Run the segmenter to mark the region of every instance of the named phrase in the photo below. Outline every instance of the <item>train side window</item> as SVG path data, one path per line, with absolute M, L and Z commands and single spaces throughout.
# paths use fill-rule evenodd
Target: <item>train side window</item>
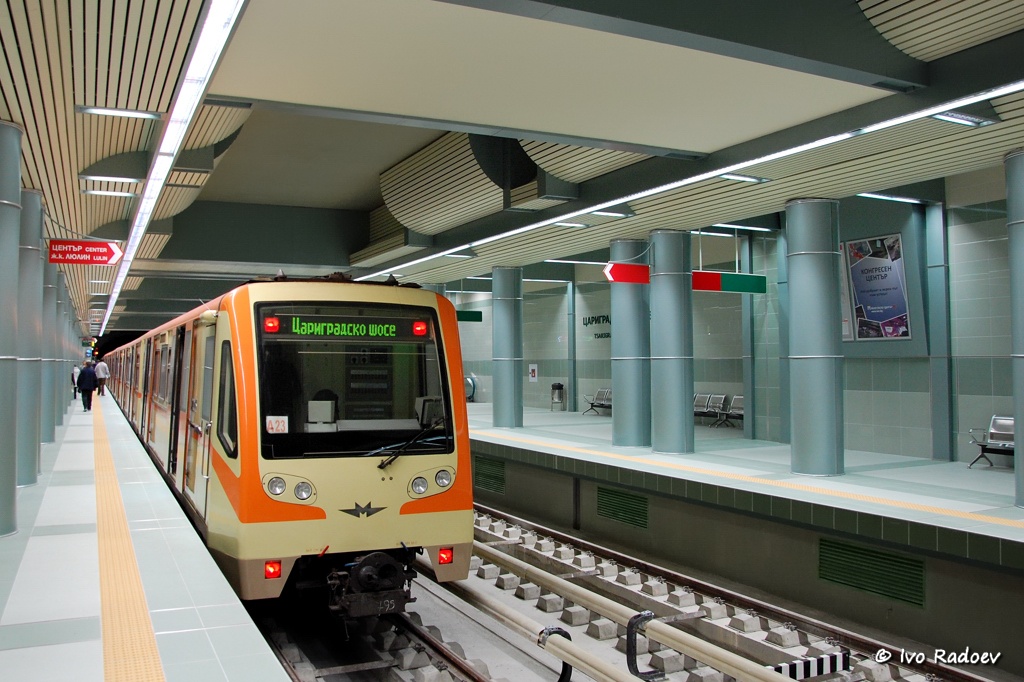
M 215 337 L 212 335 L 205 339 L 203 365 L 203 392 L 201 410 L 201 419 L 207 422 L 211 421 L 214 371 L 213 365 L 214 361 Z
M 232 458 L 237 458 L 237 434 L 238 430 L 237 421 L 237 409 L 230 343 L 226 340 L 222 343 L 221 358 L 221 366 L 218 409 L 218 434 L 228 456 Z

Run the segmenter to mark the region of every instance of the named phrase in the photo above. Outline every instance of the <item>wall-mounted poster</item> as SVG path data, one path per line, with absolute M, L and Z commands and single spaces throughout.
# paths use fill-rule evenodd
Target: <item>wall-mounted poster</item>
M 910 329 L 901 236 L 895 234 L 880 237 L 844 242 L 844 249 L 852 293 L 853 323 L 856 340 L 866 340 L 901 338 L 910 338 Z

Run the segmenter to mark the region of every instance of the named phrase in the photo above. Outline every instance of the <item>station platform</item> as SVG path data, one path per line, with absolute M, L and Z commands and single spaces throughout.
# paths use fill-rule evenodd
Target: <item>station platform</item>
M 78 399 L 71 404 L 53 444 L 43 444 L 40 482 L 18 490 L 18 533 L 0 539 L 0 678 L 9 680 L 142 681 L 286 681 L 290 679 L 215 564 L 110 395 L 94 397 L 93 410 L 86 413 Z
M 785 444 L 745 439 L 740 428 L 696 426 L 695 454 L 657 455 L 648 447 L 613 447 L 611 416 L 525 408 L 523 428 L 493 428 L 491 403 L 468 404 L 473 453 L 657 495 L 680 499 L 851 536 L 1019 572 L 1024 570 L 1024 509 L 1014 506 L 1014 469 L 980 463 L 970 470 L 967 462 L 942 462 L 905 456 L 851 450 L 845 452 L 845 476 L 817 477 L 793 474 L 790 469 L 791 448 Z

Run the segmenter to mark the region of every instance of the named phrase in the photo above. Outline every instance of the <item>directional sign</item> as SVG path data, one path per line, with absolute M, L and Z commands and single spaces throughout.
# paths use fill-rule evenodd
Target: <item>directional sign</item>
M 123 252 L 116 242 L 105 242 L 86 240 L 71 240 L 51 239 L 49 245 L 49 262 L 63 264 L 98 265 L 113 266 L 121 259 Z
M 743 273 L 731 273 L 707 271 L 692 271 L 692 290 L 732 292 L 745 293 L 766 293 L 766 276 Z
M 609 282 L 620 283 L 649 284 L 650 280 L 650 270 L 648 265 L 644 264 L 620 263 L 608 263 L 603 271 L 606 278 Z

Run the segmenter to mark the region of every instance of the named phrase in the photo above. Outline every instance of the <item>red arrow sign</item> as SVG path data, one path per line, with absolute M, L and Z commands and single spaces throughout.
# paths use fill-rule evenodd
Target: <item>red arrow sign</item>
M 116 242 L 104 242 L 84 240 L 71 240 L 51 239 L 49 245 L 49 263 L 92 265 L 103 265 L 110 266 L 114 265 L 121 259 L 123 252 Z
M 608 263 L 603 271 L 606 278 L 609 282 L 620 283 L 649 284 L 650 280 L 650 270 L 648 265 L 644 264 L 618 263 Z

